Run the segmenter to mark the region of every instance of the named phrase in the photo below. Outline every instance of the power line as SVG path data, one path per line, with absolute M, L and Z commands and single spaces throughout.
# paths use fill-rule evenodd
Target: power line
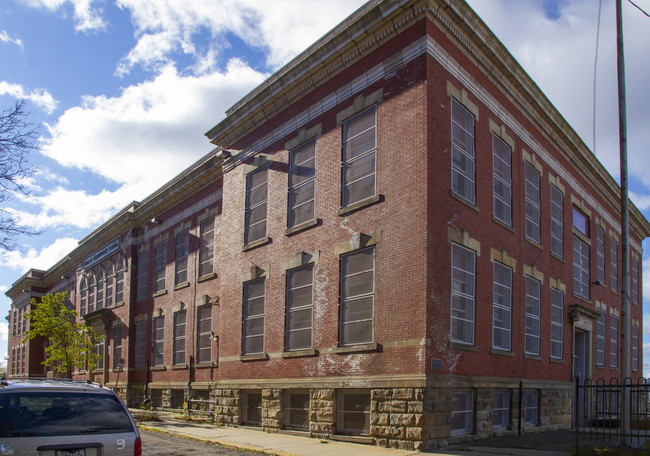
M 632 5 L 638 9 L 645 15 L 648 17 L 650 17 L 650 14 L 649 14 L 640 7 L 635 3 L 631 0 L 628 0 L 628 2 L 632 4 Z

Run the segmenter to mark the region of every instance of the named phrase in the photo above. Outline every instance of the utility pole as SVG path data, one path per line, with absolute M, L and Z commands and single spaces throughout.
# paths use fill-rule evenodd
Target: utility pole
M 621 193 L 621 220 L 622 242 L 622 275 L 621 332 L 621 385 L 623 385 L 623 393 L 621 411 L 621 431 L 623 432 L 625 445 L 629 442 L 630 426 L 630 390 L 625 387 L 626 381 L 630 376 L 630 287 L 629 264 L 629 216 L 628 183 L 626 112 L 625 70 L 622 13 L 622 0 L 616 0 L 617 44 L 617 61 L 619 112 L 620 167 Z

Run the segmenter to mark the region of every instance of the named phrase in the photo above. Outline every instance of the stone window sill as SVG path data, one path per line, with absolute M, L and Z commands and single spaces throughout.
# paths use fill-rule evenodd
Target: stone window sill
M 196 363 L 194 367 L 198 369 L 210 368 L 211 367 L 216 367 L 216 363 L 214 362 L 203 362 L 201 363 Z
M 513 226 L 509 225 L 501 220 L 497 218 L 494 216 L 492 216 L 492 218 L 493 222 L 507 230 L 513 233 L 515 233 L 515 230 Z
M 151 371 L 165 371 L 166 369 L 166 367 L 164 366 L 152 366 L 151 369 Z
M 538 360 L 542 360 L 542 358 L 540 355 L 528 354 L 525 353 L 523 357 L 525 358 L 523 359 Z
M 174 290 L 175 291 L 189 287 L 190 285 L 189 281 L 186 281 L 177 285 L 175 285 Z
M 337 347 L 334 351 L 334 353 L 342 354 L 363 352 L 380 351 L 382 346 L 376 342 L 373 343 L 362 344 L 347 346 L 343 346 Z
M 466 344 L 458 342 L 450 341 L 448 344 L 448 348 L 462 350 L 476 352 L 478 352 L 478 348 L 476 345 L 470 344 Z
M 156 297 L 162 296 L 166 294 L 167 294 L 167 290 L 165 289 L 154 293 L 153 295 L 154 299 Z
M 189 366 L 185 363 L 181 363 L 183 364 L 175 364 L 172 366 L 172 370 L 181 370 L 189 368 L 187 367 Z
M 261 353 L 259 354 L 243 354 L 239 356 L 240 361 L 255 361 L 268 360 L 270 356 L 266 353 Z
M 344 442 L 352 443 L 367 444 L 372 444 L 372 437 L 368 436 L 354 435 L 349 435 L 333 434 L 329 436 L 330 440 Z
M 320 223 L 320 219 L 316 218 L 313 219 L 305 222 L 304 222 L 298 225 L 296 225 L 290 228 L 288 228 L 284 231 L 284 235 L 287 236 L 297 233 L 317 225 Z
M 338 215 L 343 216 L 379 202 L 383 199 L 382 195 L 377 194 L 370 197 L 362 200 L 342 208 L 338 209 Z
M 251 243 L 245 244 L 242 248 L 242 252 L 248 251 L 267 244 L 271 242 L 271 238 L 267 236 L 263 238 L 258 240 Z
M 207 281 L 216 277 L 216 273 L 212 272 L 212 273 L 207 274 L 198 278 L 197 281 L 198 282 L 200 283 L 201 282 Z
M 465 205 L 471 209 L 477 212 L 479 212 L 479 208 L 476 204 L 469 201 L 463 197 L 450 190 L 450 194 L 449 192 L 450 197 L 456 200 Z
M 303 350 L 299 350 L 283 352 L 282 354 L 282 358 L 308 357 L 309 356 L 318 356 L 319 352 L 315 349 L 307 349 Z
M 491 350 L 491 354 L 499 355 L 503 356 L 514 357 L 514 353 L 512 351 L 501 349 L 496 348 L 492 348 Z

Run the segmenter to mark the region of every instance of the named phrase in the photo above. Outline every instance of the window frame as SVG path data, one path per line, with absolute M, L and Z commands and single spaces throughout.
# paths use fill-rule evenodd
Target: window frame
M 475 115 L 453 97 L 451 99 L 451 126 L 450 130 L 451 134 L 451 191 L 456 195 L 472 204 L 476 204 L 476 174 L 475 129 Z M 461 130 L 460 132 L 466 135 L 465 139 L 471 139 L 470 144 L 464 145 L 455 138 L 454 132 L 455 126 Z M 465 125 L 461 125 L 454 119 L 459 114 L 465 122 Z M 457 162 L 462 163 L 465 159 L 469 169 L 463 169 Z M 461 189 L 461 183 L 465 184 L 462 187 L 468 186 L 464 194 Z M 468 123 L 471 130 L 467 129 Z
M 610 236 L 610 287 L 613 291 L 617 292 L 619 287 L 618 272 L 618 241 L 614 237 Z
M 370 435 L 370 419 L 372 404 L 371 391 L 366 389 L 340 389 L 337 393 L 337 405 L 336 409 L 337 419 L 337 433 L 351 435 Z M 367 408 L 362 409 L 357 406 L 350 410 L 346 409 L 346 397 L 353 396 L 367 396 L 368 402 Z M 362 415 L 365 423 L 363 428 L 359 427 L 350 427 L 345 424 L 350 422 L 347 419 L 351 413 L 353 418 L 356 415 Z
M 186 352 L 187 320 L 187 310 L 180 310 L 173 313 L 173 331 L 172 364 L 177 366 L 186 364 Z
M 164 349 L 165 339 L 164 335 L 165 331 L 165 319 L 163 315 L 152 318 L 153 329 L 152 334 L 152 359 L 151 357 L 152 366 L 156 367 L 160 366 L 164 366 Z
M 618 316 L 610 314 L 610 368 L 618 369 L 618 332 L 619 320 Z
M 200 242 L 199 253 L 199 277 L 204 277 L 214 273 L 214 252 L 215 240 L 214 236 L 215 226 L 215 217 L 213 216 L 199 223 L 199 229 Z
M 596 321 L 596 365 L 600 367 L 605 367 L 606 363 L 605 355 L 606 351 L 606 344 L 605 340 L 606 334 L 606 314 L 601 309 L 599 312 L 599 317 Z
M 252 426 L 262 426 L 263 406 L 263 396 L 261 390 L 242 390 L 241 394 L 242 424 Z M 259 407 L 255 404 L 250 405 L 250 400 L 253 395 L 257 397 L 259 395 Z M 251 411 L 255 410 L 255 416 L 251 416 Z M 257 416 L 259 413 L 259 420 Z
M 175 236 L 175 252 L 174 275 L 174 285 L 178 286 L 188 282 L 188 264 L 190 236 L 190 231 L 189 228 L 181 231 Z
M 525 342 L 524 353 L 530 355 L 539 356 L 541 348 L 541 282 L 533 277 L 526 276 L 525 315 Z M 532 345 L 529 346 L 529 342 L 536 345 L 536 350 L 532 351 Z M 536 295 L 531 292 L 536 291 Z
M 525 234 L 526 238 L 538 244 L 541 244 L 541 173 L 529 162 L 525 160 Z
M 198 364 L 203 363 L 208 363 L 212 361 L 212 304 L 206 304 L 201 306 L 197 307 L 197 326 L 196 335 L 197 339 L 196 358 Z
M 451 268 L 451 304 L 450 317 L 451 321 L 450 338 L 452 342 L 471 346 L 475 344 L 475 329 L 476 323 L 475 319 L 476 309 L 476 252 L 458 244 L 452 243 Z M 456 280 L 454 272 L 457 270 L 462 274 L 472 278 L 471 283 L 471 293 L 465 292 L 457 291 L 455 285 Z M 454 298 L 459 298 L 465 303 L 470 307 L 462 312 L 465 314 L 471 314 L 469 318 L 464 318 L 454 315 Z M 472 260 L 466 263 L 471 264 L 472 270 L 465 270 L 460 267 L 453 264 L 457 248 L 459 253 Z M 457 336 L 458 332 L 454 330 L 457 326 L 453 324 L 460 321 L 462 325 L 467 325 L 468 339 L 463 339 Z M 464 283 L 463 289 L 470 289 L 469 285 Z
M 166 288 L 166 276 L 167 254 L 167 240 L 164 240 L 155 245 L 154 252 L 155 256 L 154 273 L 154 293 L 158 293 L 164 291 Z
M 301 389 L 299 390 L 286 390 L 284 396 L 284 428 L 289 429 L 303 431 L 309 431 L 310 420 L 309 416 L 310 412 L 310 390 Z M 300 396 L 307 395 L 307 408 L 301 407 L 295 407 L 291 399 L 294 396 Z M 297 420 L 291 419 L 295 417 L 294 412 L 306 412 L 305 422 L 301 423 Z
M 376 195 L 377 191 L 377 113 L 378 109 L 376 103 L 370 107 L 366 108 L 345 120 L 342 124 L 342 142 L 341 165 L 341 208 L 345 208 L 362 202 Z M 349 146 L 353 141 L 371 130 L 374 130 L 373 145 L 367 150 L 357 155 L 350 157 Z M 372 193 L 363 195 L 353 200 L 351 194 L 348 189 L 354 184 L 372 176 Z M 373 112 L 374 120 L 373 126 L 368 128 L 350 137 L 349 138 L 348 133 L 352 124 L 367 115 L 371 111 Z M 356 167 L 363 170 L 363 165 L 364 161 L 372 158 L 373 164 L 372 172 L 365 175 L 352 181 L 348 181 L 347 171 Z
M 376 278 L 376 254 L 374 246 L 365 248 L 342 254 L 339 259 L 340 270 L 339 327 L 339 346 L 352 346 L 361 344 L 372 343 L 374 340 L 374 309 Z M 348 275 L 347 263 L 347 259 L 359 255 L 366 255 L 369 251 L 371 255 L 372 268 L 358 271 L 353 271 Z M 347 283 L 349 279 L 351 285 L 354 285 L 354 278 L 370 273 L 371 291 L 367 291 L 356 294 L 346 294 Z M 366 299 L 370 301 L 370 317 L 349 320 L 345 318 L 346 310 L 353 306 L 360 307 Z M 363 331 L 363 326 L 370 321 L 370 337 L 365 339 L 361 338 L 358 331 L 354 333 L 358 338 L 345 337 L 348 332 L 348 327 L 357 326 L 361 326 Z
M 510 426 L 510 389 L 498 389 L 493 391 L 492 412 L 492 429 L 508 429 Z
M 550 357 L 553 359 L 563 359 L 564 345 L 564 293 L 556 288 L 551 288 L 551 338 Z M 557 334 L 553 331 L 559 327 L 559 339 L 557 338 Z
M 451 406 L 450 435 L 453 436 L 473 434 L 474 428 L 474 391 L 469 389 L 465 389 L 461 390 L 456 390 L 452 391 Z M 459 417 L 463 418 L 463 426 L 454 427 L 454 417 Z M 460 404 L 459 399 L 462 396 L 464 400 Z
M 596 229 L 596 256 L 597 260 L 596 265 L 596 279 L 599 284 L 605 285 L 605 232 L 604 228 L 597 224 Z
M 539 423 L 539 390 L 524 390 L 524 425 L 528 427 L 529 426 L 537 426 Z M 534 412 L 534 414 L 530 413 L 529 415 L 529 411 Z
M 288 270 L 286 272 L 285 305 L 285 351 L 307 350 L 312 348 L 313 340 L 313 318 L 314 274 L 314 264 L 309 264 L 304 266 Z M 291 333 L 302 332 L 307 332 L 308 329 L 309 335 L 309 345 L 292 347 L 290 342 L 293 338 Z M 309 327 L 296 328 L 291 324 L 294 320 L 293 315 L 304 312 L 309 309 Z M 293 305 L 295 294 L 294 290 L 305 289 L 310 287 L 309 299 L 309 303 L 296 306 Z M 305 271 L 309 271 L 310 281 L 308 285 L 292 287 L 291 280 L 295 275 Z
M 267 164 L 256 169 L 246 175 L 246 191 L 244 239 L 244 244 L 247 245 L 263 240 L 267 235 L 268 207 L 268 192 L 269 172 L 270 166 Z M 251 197 L 255 191 L 265 186 L 263 198 L 258 201 L 252 202 Z M 251 224 L 251 217 L 256 210 L 263 210 L 264 217 L 257 221 Z M 251 232 L 253 227 L 263 224 L 263 228 L 259 234 L 253 237 Z M 264 174 L 264 181 L 253 186 L 255 176 Z
M 137 261 L 136 266 L 137 270 L 136 277 L 136 301 L 138 301 L 147 298 L 148 280 L 148 249 L 137 254 Z
M 631 301 L 633 305 L 638 305 L 639 299 L 639 278 L 638 280 L 639 272 L 639 261 L 634 255 L 631 259 L 630 276 L 631 297 Z
M 492 348 L 500 350 L 512 351 L 512 268 L 498 262 L 493 262 L 493 313 L 492 336 Z M 507 274 L 507 283 L 501 283 L 497 282 L 497 268 Z M 497 335 L 498 331 L 507 337 L 507 343 L 502 345 L 497 345 Z M 503 312 L 502 326 L 498 326 L 497 321 L 497 311 Z M 498 297 L 502 297 L 502 302 L 498 303 Z M 502 295 L 497 292 L 498 289 L 503 291 Z M 507 319 L 507 326 L 505 323 Z
M 508 226 L 512 226 L 512 148 L 502 139 L 494 133 L 492 135 L 493 161 L 493 214 L 496 219 Z M 499 216 L 499 207 L 502 208 L 502 212 L 507 215 L 504 217 Z M 500 194 L 497 190 L 498 186 L 502 186 L 504 194 Z M 498 166 L 499 162 L 503 165 Z
M 292 228 L 315 219 L 316 163 L 316 137 L 288 151 L 289 153 L 289 160 L 287 210 L 287 228 Z M 309 214 L 304 219 L 296 220 L 297 208 L 305 206 L 311 204 L 311 211 L 307 211 Z M 297 197 L 300 192 L 307 191 L 311 185 L 311 198 L 305 200 L 297 204 Z M 299 163 L 296 163 L 296 158 L 300 153 L 311 150 L 311 156 Z M 311 175 L 301 180 L 300 173 L 296 173 L 296 170 L 303 170 L 303 168 L 311 172 Z M 305 165 L 307 162 L 314 162 L 311 168 Z
M 122 357 L 122 345 L 123 341 L 122 336 L 122 331 L 123 325 L 113 325 L 113 356 L 112 369 L 119 369 L 119 362 Z
M 135 320 L 135 333 L 134 356 L 134 368 L 144 368 L 146 364 L 146 347 L 147 325 L 147 320 Z
M 243 286 L 242 313 L 242 355 L 250 355 L 263 354 L 265 349 L 265 328 L 266 319 L 265 315 L 266 305 L 266 277 L 244 282 Z M 246 309 L 251 307 L 251 304 L 254 299 L 261 299 L 261 313 L 250 314 Z M 248 348 L 248 339 L 261 338 L 261 348 L 258 350 Z M 248 333 L 254 328 L 247 325 L 256 320 L 261 320 L 261 333 Z M 255 295 L 251 297 L 250 293 L 252 287 L 259 284 L 263 284 L 261 285 L 263 292 L 260 296 Z
M 555 185 L 551 183 L 550 188 L 551 195 L 550 200 L 551 209 L 550 213 L 551 217 L 551 252 L 560 258 L 564 258 L 564 244 L 563 240 L 564 234 L 564 215 L 563 211 L 564 201 L 564 193 Z
M 574 234 L 573 241 L 573 293 L 589 301 L 590 298 L 590 248 L 589 244 L 581 239 L 578 235 Z
M 632 350 L 632 361 L 631 365 L 633 372 L 639 372 L 639 326 L 635 325 L 632 325 L 632 342 L 631 346 Z

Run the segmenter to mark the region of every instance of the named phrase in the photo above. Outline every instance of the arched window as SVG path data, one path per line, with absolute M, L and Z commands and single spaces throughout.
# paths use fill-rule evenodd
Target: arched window
M 96 309 L 100 309 L 104 307 L 104 288 L 105 276 L 104 269 L 100 266 L 97 278 L 96 302 Z
M 125 267 L 124 266 L 125 262 L 124 258 L 120 255 L 117 261 L 115 275 L 115 304 L 122 302 L 124 300 L 123 296 L 124 280 L 124 271 Z
M 80 298 L 80 307 L 79 309 L 80 315 L 84 315 L 88 312 L 87 305 L 87 296 L 88 290 L 86 277 L 82 275 L 80 282 L 80 290 L 79 294 Z
M 113 292 L 114 270 L 114 264 L 110 261 L 106 274 L 105 284 L 106 294 L 106 307 L 111 307 L 113 304 Z
M 93 274 L 91 273 L 88 277 L 88 313 L 93 312 L 95 309 L 95 278 Z

